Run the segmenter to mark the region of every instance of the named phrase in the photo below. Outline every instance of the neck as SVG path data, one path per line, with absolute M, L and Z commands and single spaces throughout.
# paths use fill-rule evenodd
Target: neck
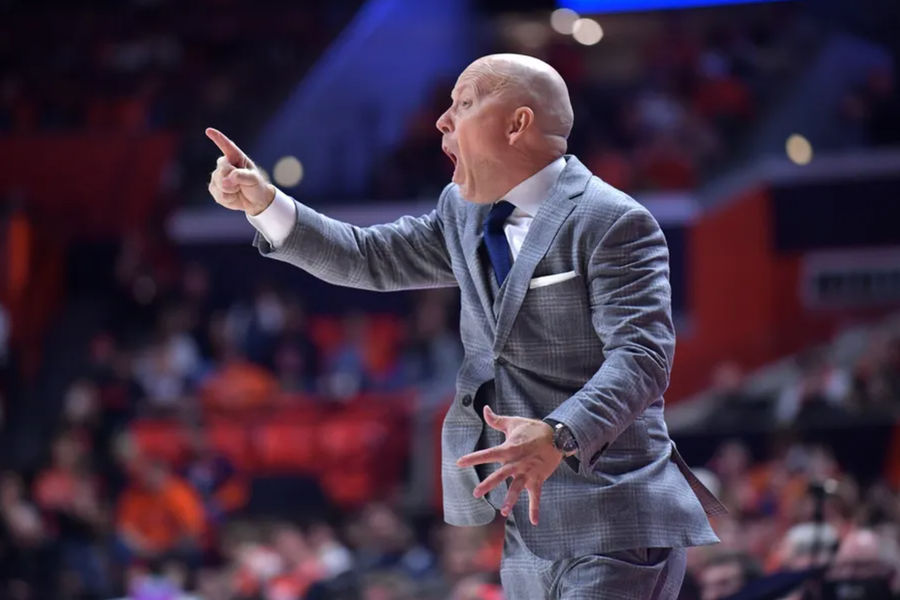
M 506 172 L 508 177 L 507 182 L 506 192 L 543 169 L 552 162 L 564 154 L 560 153 L 545 152 L 540 154 L 531 154 L 526 157 L 522 156 L 515 164 L 509 167 Z

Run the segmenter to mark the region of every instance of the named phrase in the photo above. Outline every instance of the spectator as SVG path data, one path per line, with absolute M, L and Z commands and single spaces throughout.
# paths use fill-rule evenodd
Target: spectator
M 333 353 L 326 362 L 324 378 L 327 392 L 335 398 L 348 399 L 364 390 L 371 389 L 373 376 L 368 371 L 366 363 L 366 331 L 367 321 L 365 316 L 357 313 L 345 316 L 343 323 L 343 338 L 341 344 Z
M 762 575 L 762 568 L 754 558 L 745 553 L 732 551 L 715 554 L 705 564 L 699 574 L 700 594 L 701 600 L 720 600 L 736 593 L 749 583 Z
M 160 462 L 139 459 L 135 465 L 132 482 L 119 499 L 116 524 L 119 560 L 126 565 L 138 558 L 153 559 L 176 557 L 196 565 L 206 529 L 202 501 L 186 482 L 171 474 L 167 466 Z
M 461 360 L 461 348 L 457 338 L 451 331 L 448 325 L 448 296 L 438 291 L 422 293 L 415 306 L 410 321 L 411 334 L 406 346 L 406 352 L 404 358 L 407 382 L 425 391 L 439 390 L 442 392 L 450 388 L 455 380 L 456 371 Z
M 320 370 L 320 358 L 318 349 L 310 338 L 305 310 L 298 298 L 289 298 L 285 305 L 285 320 L 284 327 L 274 346 L 274 354 L 273 359 L 275 372 L 282 390 L 288 392 L 312 392 L 317 390 Z
M 320 522 L 312 524 L 308 533 L 308 540 L 316 555 L 326 578 L 332 579 L 350 571 L 354 565 L 354 558 L 349 549 L 338 540 L 332 527 L 326 523 Z
M 395 510 L 384 504 L 372 503 L 364 508 L 359 516 L 348 526 L 348 535 L 355 548 L 358 559 L 358 566 L 365 571 L 395 570 L 417 578 L 423 577 L 435 566 L 435 558 L 427 548 L 417 543 L 409 524 L 401 519 Z
M 80 589 L 89 594 L 101 595 L 108 591 L 108 584 L 103 565 L 100 544 L 105 526 L 104 507 L 101 502 L 98 483 L 88 465 L 84 442 L 72 433 L 66 432 L 59 436 L 52 447 L 52 461 L 50 466 L 39 474 L 34 483 L 34 498 L 44 514 L 50 517 L 54 532 L 60 542 L 63 566 L 77 575 Z
M 269 371 L 245 359 L 234 347 L 229 345 L 225 350 L 225 356 L 218 366 L 199 387 L 203 405 L 214 411 L 226 412 L 243 411 L 263 408 L 271 404 L 277 390 L 277 382 Z
M 828 524 L 802 523 L 791 528 L 785 536 L 780 547 L 777 551 L 779 567 L 786 570 L 799 570 L 819 566 L 823 566 L 829 562 L 837 549 L 839 541 L 838 533 L 834 527 Z
M 0 475 L 0 586 L 0 592 L 5 597 L 26 599 L 36 597 L 47 597 L 52 589 L 53 578 L 49 576 L 57 561 L 49 541 L 46 527 L 37 508 L 27 499 L 23 482 L 19 474 L 7 472 Z
M 198 427 L 188 431 L 187 435 L 189 443 L 188 454 L 183 471 L 184 479 L 200 497 L 203 503 L 206 521 L 214 525 L 220 524 L 228 515 L 242 508 L 246 503 L 248 494 L 247 483 L 228 457 L 215 449 L 210 442 L 208 433 L 204 428 Z
M 900 589 L 900 551 L 897 540 L 878 535 L 875 531 L 864 529 L 852 531 L 845 536 L 840 545 L 828 574 L 829 585 L 833 590 L 833 598 L 864 598 L 870 600 L 894 598 Z

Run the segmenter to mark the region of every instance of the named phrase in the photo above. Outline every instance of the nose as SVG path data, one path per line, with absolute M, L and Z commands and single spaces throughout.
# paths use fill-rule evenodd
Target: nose
M 449 133 L 453 131 L 453 127 L 452 120 L 449 116 L 449 109 L 438 118 L 435 125 L 439 131 L 443 134 Z

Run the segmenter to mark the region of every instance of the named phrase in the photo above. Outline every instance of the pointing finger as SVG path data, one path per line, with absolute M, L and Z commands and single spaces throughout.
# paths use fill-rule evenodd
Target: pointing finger
M 244 167 L 250 162 L 248 158 L 235 143 L 230 140 L 225 134 L 214 128 L 210 127 L 205 130 L 207 137 L 212 140 L 221 151 L 230 164 L 237 167 Z

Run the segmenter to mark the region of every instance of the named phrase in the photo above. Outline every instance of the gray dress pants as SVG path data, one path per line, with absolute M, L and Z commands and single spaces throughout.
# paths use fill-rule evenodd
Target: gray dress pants
M 662 548 L 638 549 L 552 561 L 540 558 L 530 552 L 523 542 L 511 514 L 507 520 L 500 576 L 506 600 L 675 600 L 680 590 L 686 567 L 686 550 L 682 548 Z

